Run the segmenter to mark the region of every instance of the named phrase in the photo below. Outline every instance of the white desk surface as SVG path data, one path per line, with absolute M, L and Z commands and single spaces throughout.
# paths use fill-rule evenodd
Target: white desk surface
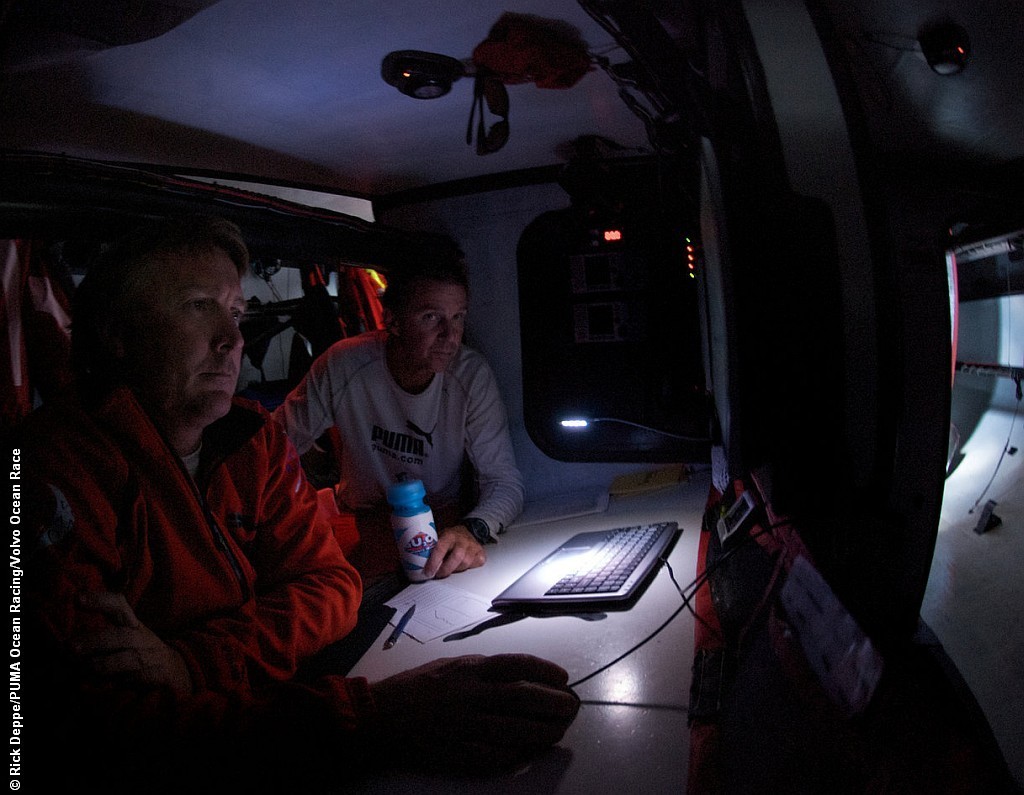
M 561 744 L 516 771 L 485 777 L 447 777 L 393 773 L 358 782 L 358 792 L 531 793 L 684 793 L 688 766 L 687 711 L 693 654 L 694 621 L 685 607 L 660 634 L 624 659 L 575 688 L 584 704 Z M 388 627 L 349 674 L 375 680 L 435 659 L 470 654 L 525 652 L 549 659 L 566 668 L 571 684 L 602 667 L 647 637 L 671 616 L 684 602 L 663 566 L 640 599 L 629 611 L 603 613 L 597 621 L 571 616 L 531 617 L 449 643 L 440 638 L 422 644 L 405 635 L 390 651 L 381 648 L 392 627 Z M 490 600 L 561 542 L 577 532 L 655 521 L 676 521 L 683 530 L 668 559 L 679 585 L 685 589 L 695 577 L 700 525 L 709 489 L 708 473 L 696 473 L 688 482 L 643 494 L 611 497 L 606 512 L 508 530 L 489 550 L 485 567 L 454 575 L 449 582 Z

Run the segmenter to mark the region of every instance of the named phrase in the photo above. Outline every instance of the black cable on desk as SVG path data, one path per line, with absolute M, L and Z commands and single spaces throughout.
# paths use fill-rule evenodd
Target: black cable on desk
M 649 710 L 654 710 L 678 712 L 688 712 L 689 708 L 685 706 L 630 702 L 602 700 L 584 700 L 580 699 L 580 705 L 605 706 L 613 706 L 630 707 Z
M 710 566 L 706 566 L 685 589 L 680 588 L 667 557 L 662 560 L 669 572 L 670 578 L 683 599 L 683 603 L 660 625 L 645 638 L 617 657 L 583 677 L 570 684 L 569 688 L 575 688 L 620 662 L 650 641 L 664 630 L 678 615 L 685 608 L 689 609 L 694 618 L 713 631 L 718 632 L 707 621 L 698 615 L 691 604 L 691 600 L 714 572 L 732 555 L 747 543 L 766 533 L 772 532 L 779 527 L 789 523 L 787 519 L 756 532 L 746 535 L 740 542 L 727 551 Z M 686 591 L 692 590 L 691 594 L 687 595 Z M 630 705 L 624 702 L 620 705 Z
M 569 685 L 570 688 L 574 688 L 606 670 L 621 661 L 655 637 L 681 612 L 686 605 L 685 601 L 684 604 L 679 606 L 662 624 L 649 635 L 631 648 L 608 663 L 600 667 L 584 677 Z

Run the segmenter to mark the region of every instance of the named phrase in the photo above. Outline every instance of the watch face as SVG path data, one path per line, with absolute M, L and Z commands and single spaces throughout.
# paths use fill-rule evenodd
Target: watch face
M 490 541 L 490 534 L 487 526 L 485 522 L 477 518 L 470 518 L 465 520 L 465 524 L 477 541 L 482 544 Z

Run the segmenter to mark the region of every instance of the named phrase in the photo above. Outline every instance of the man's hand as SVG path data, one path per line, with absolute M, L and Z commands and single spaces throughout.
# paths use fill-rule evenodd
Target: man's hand
M 181 694 L 191 694 L 193 687 L 191 676 L 181 655 L 140 622 L 122 594 L 103 592 L 79 594 L 79 603 L 82 608 L 102 613 L 113 626 L 80 638 L 72 645 L 76 652 L 81 655 L 96 674 L 125 680 L 132 683 L 167 688 Z
M 370 685 L 379 714 L 376 729 L 382 736 L 370 739 L 389 749 L 420 749 L 411 757 L 418 766 L 428 762 L 439 768 L 480 770 L 504 768 L 558 742 L 578 712 L 580 700 L 567 686 L 567 672 L 553 663 L 524 653 L 489 656 L 467 656 L 438 660 Z
M 424 574 L 429 578 L 443 579 L 453 573 L 481 566 L 486 562 L 486 552 L 484 548 L 464 525 L 455 525 L 444 529 L 439 534 L 438 542 L 424 567 Z

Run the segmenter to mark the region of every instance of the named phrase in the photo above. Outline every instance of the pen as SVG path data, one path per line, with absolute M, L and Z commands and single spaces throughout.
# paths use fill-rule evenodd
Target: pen
M 393 647 L 398 640 L 414 613 L 416 605 L 412 604 L 409 608 L 402 616 L 395 628 L 384 644 L 383 649 L 387 650 Z

